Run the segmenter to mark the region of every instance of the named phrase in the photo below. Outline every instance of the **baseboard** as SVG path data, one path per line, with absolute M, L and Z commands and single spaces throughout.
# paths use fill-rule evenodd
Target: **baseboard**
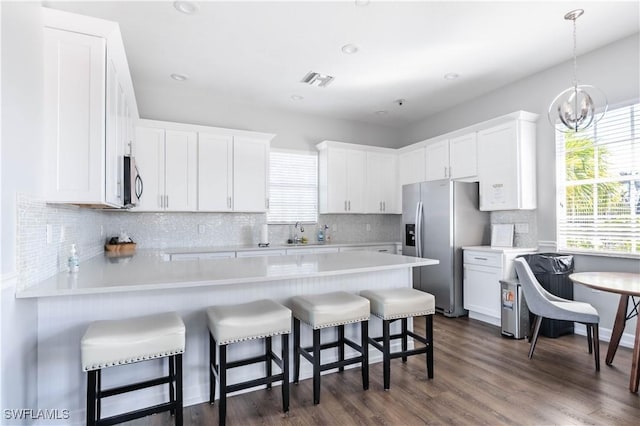
M 634 335 L 630 333 L 623 333 L 620 341 L 619 346 L 630 348 L 633 348 L 634 344 Z M 610 342 L 612 333 L 612 329 L 605 328 L 599 327 L 599 338 L 601 341 Z M 579 335 L 586 336 L 586 325 L 579 323 L 574 323 L 574 333 Z

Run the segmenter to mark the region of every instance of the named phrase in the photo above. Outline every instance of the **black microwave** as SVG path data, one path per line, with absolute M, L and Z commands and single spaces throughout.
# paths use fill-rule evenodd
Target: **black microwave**
M 124 165 L 123 170 L 124 174 L 123 187 L 123 201 L 124 207 L 129 208 L 138 205 L 143 192 L 143 182 L 135 163 L 135 159 L 131 156 L 124 156 Z

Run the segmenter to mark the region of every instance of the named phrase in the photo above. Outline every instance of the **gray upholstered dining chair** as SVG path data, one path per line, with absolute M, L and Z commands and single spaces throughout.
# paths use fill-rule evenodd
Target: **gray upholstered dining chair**
M 534 314 L 535 318 L 529 338 L 531 344 L 528 359 L 532 358 L 543 318 L 578 322 L 586 325 L 589 354 L 594 353 L 596 371 L 600 371 L 599 342 L 599 316 L 597 311 L 592 305 L 588 303 L 569 300 L 558 297 L 546 291 L 538 281 L 524 258 L 516 258 L 514 262 L 516 271 L 530 312 Z

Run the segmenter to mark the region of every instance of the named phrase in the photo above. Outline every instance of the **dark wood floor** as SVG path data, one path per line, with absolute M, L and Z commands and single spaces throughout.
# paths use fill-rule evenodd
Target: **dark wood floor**
M 271 391 L 262 390 L 234 396 L 228 399 L 228 425 L 333 425 L 504 424 L 549 425 L 553 424 L 640 425 L 640 397 L 628 391 L 631 349 L 619 348 L 612 367 L 603 363 L 608 344 L 601 343 L 601 371 L 596 374 L 592 357 L 587 353 L 586 337 L 574 335 L 553 339 L 540 337 L 533 360 L 526 358 L 529 346 L 526 340 L 514 340 L 501 337 L 499 328 L 466 318 L 450 319 L 437 315 L 434 321 L 435 377 L 431 381 L 426 379 L 424 355 L 411 357 L 406 364 L 393 360 L 390 392 L 383 391 L 381 363 L 373 364 L 370 370 L 371 385 L 368 391 L 362 391 L 359 368 L 322 377 L 321 405 L 313 406 L 311 379 L 291 386 L 291 409 L 286 417 L 281 411 L 280 387 L 276 387 Z M 217 405 L 211 406 L 205 403 L 184 408 L 185 425 L 218 425 Z M 166 413 L 127 423 L 131 425 L 173 425 L 173 419 Z M 415 329 L 423 330 L 424 321 L 420 318 Z

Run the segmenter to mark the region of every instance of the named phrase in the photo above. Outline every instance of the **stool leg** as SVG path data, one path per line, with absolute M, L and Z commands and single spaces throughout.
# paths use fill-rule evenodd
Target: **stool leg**
M 408 330 L 407 322 L 408 322 L 407 318 L 402 318 L 401 322 L 402 324 L 402 352 L 403 350 L 402 362 L 405 363 L 407 362 L 407 358 L 406 353 L 408 349 L 407 328 Z
M 216 367 L 216 343 L 210 332 L 209 335 L 209 350 L 210 356 L 209 365 L 210 363 L 209 369 L 210 391 L 210 396 L 209 400 L 210 404 L 214 403 L 216 387 L 216 378 L 213 371 Z
M 96 393 L 97 377 L 96 370 L 88 371 L 87 382 L 87 393 L 86 422 L 87 426 L 92 426 L 96 424 Z
M 175 377 L 176 397 L 175 401 L 176 405 L 175 414 L 175 426 L 183 426 L 183 395 L 182 390 L 183 386 L 182 363 L 182 353 L 174 356 L 172 361 L 175 362 Z
M 272 389 L 272 383 L 271 379 L 272 373 L 272 359 L 271 355 L 272 351 L 272 337 L 265 337 L 265 346 L 266 368 L 266 375 L 268 379 L 267 386 L 265 387 L 269 390 Z
M 175 399 L 175 389 L 174 385 L 175 375 L 175 360 L 173 356 L 168 357 L 169 381 L 168 385 L 169 391 L 169 396 L 170 402 L 173 406 Z M 172 416 L 175 415 L 175 408 L 170 409 L 170 413 Z
M 338 360 L 340 361 L 344 361 L 345 351 L 344 330 L 344 325 L 340 325 L 336 328 L 338 328 Z M 344 370 L 344 366 L 340 366 L 338 370 L 339 372 L 343 372 Z
M 383 320 L 383 370 L 384 390 L 389 390 L 390 386 L 390 320 Z
M 283 412 L 287 413 L 289 410 L 289 334 L 283 334 L 281 338 L 282 340 L 282 351 L 283 375 L 282 388 L 283 408 Z
M 294 318 L 294 360 L 294 383 L 297 384 L 299 383 L 300 359 L 300 322 L 298 318 Z
M 369 386 L 369 369 L 368 344 L 369 340 L 368 331 L 368 321 L 361 321 L 361 346 L 362 354 L 361 352 L 362 360 L 361 365 L 363 385 L 363 390 L 368 390 Z
M 101 397 L 102 399 L 101 390 L 101 369 L 96 370 L 96 379 L 97 383 L 96 392 L 96 420 L 99 421 L 101 417 Z
M 313 332 L 313 389 L 314 405 L 319 404 L 320 400 L 320 377 L 321 379 L 320 370 L 320 351 L 320 335 L 321 329 L 314 329 Z
M 434 377 L 433 366 L 433 315 L 426 315 L 426 332 L 425 339 L 428 341 L 426 357 L 428 378 L 431 379 Z
M 226 399 L 227 389 L 226 376 L 227 362 L 226 358 L 227 352 L 227 345 L 220 345 L 219 362 L 220 395 L 219 404 L 219 422 L 220 426 L 224 426 L 226 422 Z

